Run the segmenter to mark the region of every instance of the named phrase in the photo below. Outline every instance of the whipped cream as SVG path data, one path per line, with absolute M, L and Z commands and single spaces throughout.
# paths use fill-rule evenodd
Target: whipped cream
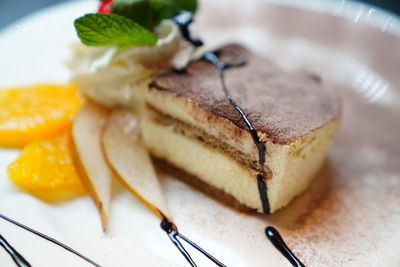
M 71 81 L 78 85 L 84 94 L 96 102 L 110 107 L 121 106 L 135 109 L 137 104 L 137 91 L 143 90 L 154 76 L 170 68 L 181 69 L 185 67 L 191 59 L 194 52 L 194 47 L 189 43 L 183 39 L 179 27 L 171 20 L 163 20 L 155 31 L 158 37 L 157 45 L 151 46 L 137 46 L 126 49 L 122 49 L 115 46 L 101 47 L 89 47 L 79 43 L 72 46 L 73 55 L 68 64 L 72 72 L 72 76 Z

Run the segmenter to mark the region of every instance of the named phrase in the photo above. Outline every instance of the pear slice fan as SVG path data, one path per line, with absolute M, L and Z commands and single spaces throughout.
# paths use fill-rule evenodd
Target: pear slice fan
M 162 218 L 169 217 L 168 212 L 162 191 L 149 155 L 141 140 L 139 126 L 139 121 L 137 117 L 127 109 L 115 109 L 111 114 L 105 109 L 93 103 L 87 103 L 79 112 L 74 120 L 72 132 L 76 152 L 78 161 L 77 164 L 82 174 L 84 183 L 97 206 L 99 210 L 101 217 L 103 229 L 105 232 L 109 215 L 111 196 L 111 192 L 112 178 L 117 177 L 124 186 L 157 215 Z
M 74 120 L 72 130 L 72 135 L 75 146 L 76 158 L 78 159 L 77 165 L 82 175 L 83 181 L 89 193 L 98 207 L 101 217 L 103 229 L 105 231 L 109 214 L 111 198 L 111 189 L 113 174 L 107 163 L 102 151 L 101 140 L 102 133 L 108 114 L 107 110 L 92 103 L 88 103 L 82 108 L 81 108 Z
M 148 152 L 142 143 L 140 135 L 139 122 L 136 116 L 128 110 L 124 109 L 116 109 L 111 113 L 104 130 L 102 140 L 104 152 L 111 168 L 115 171 L 116 175 L 129 191 L 133 193 L 140 200 L 159 216 L 168 216 L 168 212 L 166 206 L 163 194 Z

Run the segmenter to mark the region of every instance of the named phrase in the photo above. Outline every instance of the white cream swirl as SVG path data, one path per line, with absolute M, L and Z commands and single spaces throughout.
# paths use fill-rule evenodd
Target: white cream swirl
M 67 64 L 72 71 L 72 76 L 71 81 L 77 84 L 81 89 L 84 94 L 93 100 L 109 107 L 120 106 L 129 107 L 135 109 L 137 105 L 141 105 L 140 101 L 143 89 L 154 75 L 171 68 L 180 69 L 184 68 L 190 60 L 194 50 L 193 46 L 191 45 L 182 38 L 179 27 L 172 20 L 164 20 L 155 30 L 158 37 L 157 45 L 151 46 L 132 47 L 127 49 L 120 49 L 114 46 L 104 47 L 88 47 L 81 44 L 76 44 L 72 47 L 73 51 L 73 56 Z

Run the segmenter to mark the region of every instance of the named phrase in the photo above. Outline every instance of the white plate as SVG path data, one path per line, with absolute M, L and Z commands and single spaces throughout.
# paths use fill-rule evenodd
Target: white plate
M 198 18 L 199 28 L 210 46 L 236 40 L 272 58 L 287 69 L 305 68 L 321 74 L 325 80 L 333 82 L 344 100 L 343 124 L 338 137 L 329 155 L 328 162 L 309 190 L 281 212 L 270 216 L 240 214 L 220 204 L 174 179 L 163 177 L 162 183 L 171 213 L 181 232 L 208 250 L 228 266 L 289 266 L 288 262 L 276 251 L 263 234 L 265 226 L 272 223 L 280 230 L 288 244 L 308 266 L 399 266 L 400 224 L 400 103 L 400 28 L 398 19 L 371 7 L 344 1 L 287 1 L 280 5 L 257 1 L 208 0 L 203 2 Z M 75 200 L 55 205 L 47 204 L 21 191 L 7 179 L 6 167 L 18 155 L 19 151 L 2 149 L 0 153 L 0 212 L 66 243 L 104 266 L 187 266 L 186 262 L 159 227 L 159 220 L 124 189 L 115 190 L 108 233 L 102 233 L 98 213 L 90 198 L 85 196 Z M 5 29 L 0 35 L 0 87 L 30 84 L 36 82 L 67 82 L 69 74 L 63 63 L 69 56 L 68 44 L 77 41 L 72 24 L 73 19 L 85 13 L 95 10 L 96 1 L 71 1 L 36 13 Z M 43 240 L 4 221 L 0 221 L 0 232 L 35 266 L 91 266 L 79 258 Z M 0 249 L 0 266 L 15 266 L 9 256 Z M 199 254 L 188 248 L 199 266 L 213 266 Z

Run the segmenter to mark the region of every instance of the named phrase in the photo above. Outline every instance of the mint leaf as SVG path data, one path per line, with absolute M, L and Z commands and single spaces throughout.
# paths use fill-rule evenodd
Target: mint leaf
M 97 13 L 95 14 L 87 14 L 75 20 L 74 25 L 78 35 L 83 44 L 90 46 L 105 46 L 110 45 L 125 46 L 138 45 L 136 46 L 145 45 L 154 45 L 157 41 L 157 36 L 153 33 L 130 19 L 120 15 L 114 14 L 103 14 Z
M 197 0 L 114 0 L 112 4 L 112 13 L 119 14 L 132 19 L 142 25 L 142 26 L 152 30 L 156 26 L 164 19 L 172 18 L 173 17 L 182 11 L 188 11 L 194 13 L 197 8 Z

